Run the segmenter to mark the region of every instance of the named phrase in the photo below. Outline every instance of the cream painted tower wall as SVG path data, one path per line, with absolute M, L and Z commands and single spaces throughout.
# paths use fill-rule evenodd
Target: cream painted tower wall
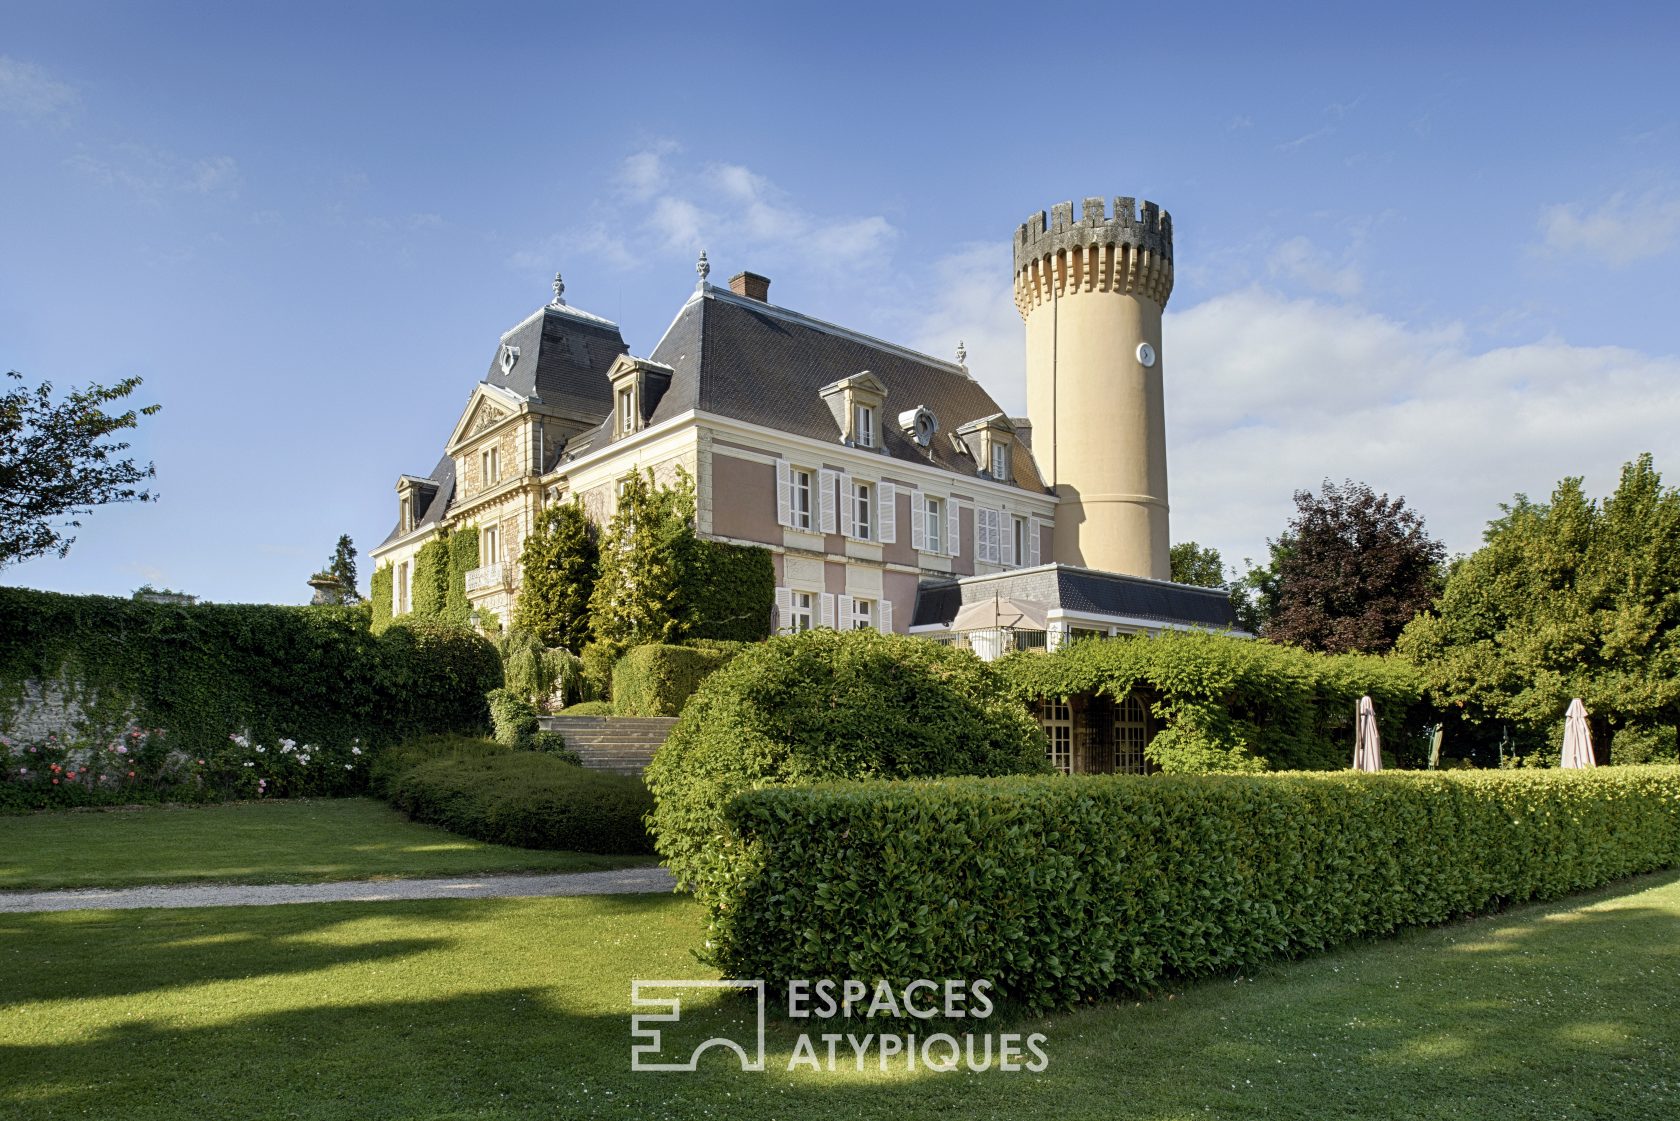
M 1054 559 L 1060 563 L 1161 580 L 1170 578 L 1161 319 L 1173 282 L 1171 217 L 1146 201 L 1139 216 L 1132 198 L 1120 197 L 1110 218 L 1103 198 L 1086 198 L 1078 221 L 1069 202 L 1036 215 L 1017 230 L 1014 252 L 1016 304 L 1026 324 L 1028 406 L 1035 460 L 1061 500 L 1055 518 Z

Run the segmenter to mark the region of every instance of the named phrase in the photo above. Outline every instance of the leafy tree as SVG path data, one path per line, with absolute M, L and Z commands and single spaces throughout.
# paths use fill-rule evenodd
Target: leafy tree
M 655 487 L 651 470 L 631 475 L 622 484 L 617 508 L 601 543 L 599 575 L 590 602 L 594 637 L 608 643 L 633 644 L 676 641 L 685 634 L 684 576 L 697 545 L 692 523 L 695 509 L 692 479 L 683 472 L 674 486 Z
M 126 399 L 142 382 L 133 376 L 108 387 L 97 384 L 70 391 L 62 401 L 53 401 L 51 382 L 32 389 L 19 385 L 0 395 L 0 567 L 51 552 L 63 558 L 76 538 L 64 532 L 81 526 L 78 516 L 106 503 L 153 500 L 153 494 L 135 485 L 155 474 L 154 466 L 118 456 L 129 448 L 128 442 L 108 440 L 114 434 L 137 427 L 139 417 L 154 415 L 161 407 L 155 404 L 117 414 L 105 412 L 105 406 Z M 7 377 L 21 383 L 24 377 L 12 370 Z
M 1227 588 L 1223 562 L 1218 550 L 1210 547 L 1204 548 L 1194 541 L 1186 541 L 1172 545 L 1170 551 L 1170 570 L 1172 582 L 1210 588 Z
M 1616 492 L 1601 505 L 1585 496 L 1580 477 L 1564 478 L 1546 504 L 1518 495 L 1486 529 L 1483 547 L 1453 566 L 1437 605 L 1406 628 L 1399 647 L 1422 668 L 1438 703 L 1463 708 L 1474 717 L 1507 720 L 1533 734 L 1557 722 L 1572 697 L 1581 696 L 1592 717 L 1595 747 L 1605 762 L 1617 727 L 1680 723 L 1680 491 L 1663 486 L 1649 453 L 1624 466 Z
M 543 507 L 533 522 L 531 531 L 524 539 L 521 555 L 523 582 L 513 614 L 513 626 L 533 633 L 543 645 L 579 652 L 591 637 L 590 603 L 600 565 L 600 553 L 595 531 L 579 502 L 575 501 Z
M 357 589 L 357 552 L 349 535 L 344 533 L 338 540 L 334 554 L 330 560 L 326 571 L 338 579 L 343 588 L 342 602 L 347 603 L 361 602 L 362 597 Z
M 1294 494 L 1297 511 L 1282 539 L 1271 543 L 1275 604 L 1263 631 L 1268 638 L 1330 653 L 1378 653 L 1390 649 L 1407 623 L 1430 604 L 1439 586 L 1444 547 L 1426 534 L 1423 519 L 1400 499 L 1374 493 L 1368 485 L 1349 480 L 1340 485 L 1325 480 L 1320 496 L 1301 490 Z M 1267 576 L 1256 581 L 1265 590 Z

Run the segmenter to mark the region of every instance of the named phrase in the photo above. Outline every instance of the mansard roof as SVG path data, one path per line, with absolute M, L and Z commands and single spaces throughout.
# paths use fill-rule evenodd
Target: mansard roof
M 409 532 L 440 523 L 454 499 L 455 465 L 452 457 L 445 454 L 420 486 L 421 491 L 430 490 L 431 494 L 422 514 Z M 400 520 L 377 548 L 381 548 L 403 535 Z
M 610 414 L 612 406 L 610 385 L 605 374 L 617 356 L 628 351 L 617 324 L 571 306 L 551 304 L 534 313 L 502 336 L 484 381 L 509 390 L 523 398 L 534 398 L 543 404 L 583 418 L 596 418 Z M 518 352 L 509 357 L 508 347 Z
M 936 415 L 942 432 L 952 432 L 966 422 L 1002 412 L 1000 406 L 964 367 L 760 301 L 710 287 L 689 299 L 651 356 L 672 369 L 672 381 L 647 423 L 651 426 L 694 409 L 821 441 L 839 443 L 835 417 L 820 394 L 824 387 L 867 371 L 885 387 L 887 396 L 880 427 L 885 457 L 937 467 L 972 478 L 982 471 L 965 448 L 941 435 L 924 448 L 893 422 L 898 413 L 924 405 Z M 1015 485 L 1040 492 L 1046 488 L 1029 453 L 1015 460 Z

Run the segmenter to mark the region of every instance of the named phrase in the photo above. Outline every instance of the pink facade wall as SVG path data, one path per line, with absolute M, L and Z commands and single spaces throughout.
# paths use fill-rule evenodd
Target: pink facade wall
M 783 538 L 782 528 L 777 521 L 776 475 L 774 465 L 753 462 L 722 454 L 711 456 L 712 504 L 712 531 L 715 535 L 779 545 Z

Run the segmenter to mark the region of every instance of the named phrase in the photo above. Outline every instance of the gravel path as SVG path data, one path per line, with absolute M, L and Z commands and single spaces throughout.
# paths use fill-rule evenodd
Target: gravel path
M 369 902 L 416 899 L 565 896 L 670 892 L 675 883 L 663 866 L 649 866 L 604 871 L 563 874 L 510 874 L 302 884 L 244 885 L 208 884 L 29 892 L 0 892 L 0 913 L 111 909 L 247 906 L 332 902 Z

